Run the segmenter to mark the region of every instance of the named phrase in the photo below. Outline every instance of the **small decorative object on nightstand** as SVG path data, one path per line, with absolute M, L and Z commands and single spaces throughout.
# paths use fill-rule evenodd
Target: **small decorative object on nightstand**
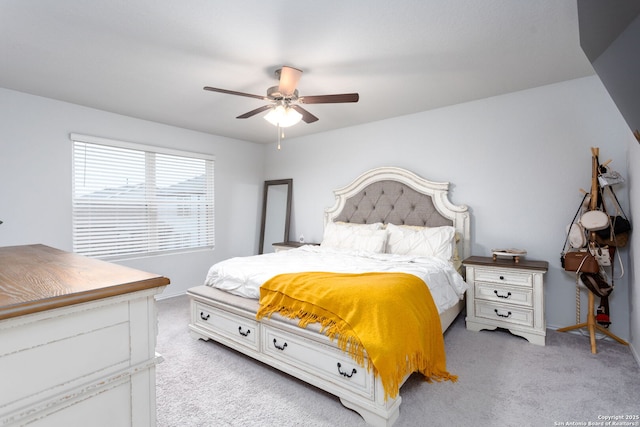
M 545 345 L 546 329 L 544 310 L 543 276 L 548 269 L 548 262 L 519 259 L 517 262 L 513 259 L 473 256 L 462 261 L 466 271 L 466 280 L 470 287 L 467 293 L 467 311 L 466 324 L 468 330 L 477 331 L 488 329 L 505 328 L 515 335 L 522 336 L 534 344 Z
M 289 241 L 285 242 L 273 243 L 272 246 L 275 252 L 277 252 L 289 250 L 293 249 L 298 248 L 305 245 L 320 245 L 317 243 L 300 242 L 292 241 Z
M 527 254 L 526 250 L 520 249 L 515 249 L 492 249 L 493 260 L 495 261 L 498 257 L 509 257 L 513 259 L 517 264 L 520 260 L 520 258 Z

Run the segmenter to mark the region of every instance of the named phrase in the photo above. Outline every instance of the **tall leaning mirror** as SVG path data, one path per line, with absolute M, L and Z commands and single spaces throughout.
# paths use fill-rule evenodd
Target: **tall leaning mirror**
M 282 179 L 265 181 L 264 189 L 259 250 L 259 254 L 274 252 L 273 243 L 285 242 L 289 240 L 289 234 L 292 192 L 292 179 Z

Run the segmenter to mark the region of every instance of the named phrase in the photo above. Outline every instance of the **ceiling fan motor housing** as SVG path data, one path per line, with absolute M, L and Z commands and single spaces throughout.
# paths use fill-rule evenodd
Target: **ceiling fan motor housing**
M 267 96 L 269 99 L 278 100 L 286 99 L 287 100 L 294 101 L 298 99 L 298 89 L 294 90 L 293 94 L 289 96 L 286 96 L 282 94 L 279 90 L 279 86 L 274 86 L 267 89 Z

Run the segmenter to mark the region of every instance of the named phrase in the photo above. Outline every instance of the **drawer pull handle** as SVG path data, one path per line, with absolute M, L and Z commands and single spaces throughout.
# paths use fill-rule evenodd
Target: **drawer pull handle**
M 499 313 L 498 309 L 494 309 L 495 312 L 497 316 L 505 318 L 511 317 L 510 316 L 513 314 L 509 311 L 506 315 L 504 314 Z
M 494 290 L 494 294 L 495 293 L 497 297 L 507 299 L 511 296 L 511 292 L 509 292 L 505 295 L 503 294 L 499 294 L 498 290 Z
M 201 311 L 200 316 L 202 320 L 206 321 L 210 318 L 210 314 L 206 314 L 205 316 L 204 312 Z
M 248 330 L 245 332 L 242 331 L 242 327 L 240 325 L 238 328 L 239 334 L 245 337 L 247 337 L 250 333 L 251 332 L 250 329 L 246 329 Z
M 279 350 L 283 351 L 287 346 L 287 345 L 286 341 L 282 346 L 280 346 L 277 344 L 277 340 L 275 337 L 273 340 L 274 347 Z
M 352 370 L 350 374 L 348 372 L 344 371 L 341 370 L 341 363 L 338 362 L 337 365 L 338 370 L 339 374 L 347 378 L 351 378 L 353 375 L 357 373 L 357 371 L 354 367 Z

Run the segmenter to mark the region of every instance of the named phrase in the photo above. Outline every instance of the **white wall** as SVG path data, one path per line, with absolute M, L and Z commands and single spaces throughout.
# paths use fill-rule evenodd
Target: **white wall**
M 625 118 L 631 130 L 640 129 L 640 104 L 638 95 L 640 91 L 640 82 L 637 77 L 640 73 L 640 46 L 638 42 L 640 35 L 640 17 L 638 15 L 592 64 Z M 632 241 L 630 251 L 631 266 L 628 270 L 629 282 L 635 284 L 629 288 L 628 298 L 630 302 L 631 344 L 636 360 L 640 361 L 640 288 L 637 280 L 640 269 L 640 257 L 638 253 L 640 246 L 640 237 L 637 231 L 631 235 Z M 630 198 L 631 212 L 640 213 L 640 175 L 636 172 L 640 163 L 640 147 L 636 141 L 629 140 L 627 151 L 627 167 L 629 171 L 628 184 Z M 588 7 L 596 6 L 596 10 L 600 11 L 604 4 L 589 3 Z M 602 21 L 609 20 L 603 16 Z M 617 6 L 608 5 L 604 8 Z
M 594 66 L 605 82 L 609 90 L 632 130 L 640 129 L 640 103 L 637 96 L 640 85 L 637 78 L 640 67 L 640 63 L 638 39 L 640 35 L 640 17 L 637 17 L 595 62 Z M 629 280 L 636 285 L 630 287 L 628 297 L 630 302 L 631 330 L 631 343 L 636 359 L 640 361 L 640 288 L 637 284 L 638 272 L 640 272 L 640 257 L 637 253 L 640 249 L 640 236 L 637 231 L 632 234 L 631 256 L 632 264 L 629 270 Z M 640 176 L 637 171 L 640 163 L 640 141 L 630 140 L 628 146 L 629 187 L 631 210 L 636 213 L 640 213 Z
M 640 103 L 637 98 L 640 93 L 640 82 L 637 77 L 640 73 L 640 34 L 640 15 L 638 15 L 596 60 L 592 61 L 594 68 L 632 130 L 640 130 Z M 606 4 L 606 8 L 614 8 L 618 5 Z M 602 21 L 606 21 L 608 17 L 603 13 Z M 599 7 L 604 6 L 600 3 Z
M 285 141 L 280 152 L 273 147 L 267 151 L 267 179 L 293 178 L 293 198 L 292 239 L 304 233 L 306 241 L 320 241 L 322 236 L 322 211 L 334 203 L 332 190 L 346 185 L 362 172 L 377 166 L 400 166 L 431 180 L 452 182 L 452 203 L 470 205 L 472 217 L 472 254 L 489 255 L 492 248 L 513 247 L 527 249 L 529 258 L 549 261 L 550 269 L 546 276 L 545 299 L 548 328 L 556 328 L 575 324 L 575 277 L 560 268 L 560 254 L 565 236 L 565 227 L 571 220 L 582 197 L 579 188 L 589 189 L 591 178 L 591 146 L 600 147 L 601 161 L 612 159 L 612 167 L 626 176 L 628 142 L 634 137 L 597 77 L 590 77 L 336 131 Z M 625 339 L 629 338 L 628 274 L 616 283 L 616 289 L 611 298 L 612 332 Z M 623 207 L 628 208 L 627 186 L 623 185 L 617 191 Z M 628 248 L 620 252 L 628 267 Z M 587 309 L 584 295 L 582 308 Z
M 630 266 L 627 271 L 628 273 L 628 279 L 631 284 L 628 295 L 630 310 L 631 336 L 631 347 L 636 360 L 640 363 L 640 285 L 638 281 L 640 274 L 640 233 L 637 224 L 635 229 L 637 231 L 631 233 Z M 631 212 L 630 220 L 634 225 L 640 216 L 640 171 L 637 169 L 640 164 L 640 141 L 630 140 L 628 144 L 627 160 L 628 174 L 629 179 L 628 183 L 629 187 Z
M 119 262 L 132 267 L 164 275 L 170 278 L 172 283 L 162 296 L 181 294 L 189 287 L 203 284 L 208 267 L 216 261 L 236 255 L 249 255 L 257 253 L 259 214 L 264 171 L 263 154 L 266 148 L 261 145 L 215 136 L 128 117 L 8 90 L 0 89 L 0 220 L 5 221 L 0 227 L 0 246 L 7 246 L 40 243 L 68 251 L 72 250 L 71 231 L 71 144 L 68 136 L 71 132 L 206 153 L 215 155 L 215 195 L 216 249 L 185 254 L 143 258 Z

